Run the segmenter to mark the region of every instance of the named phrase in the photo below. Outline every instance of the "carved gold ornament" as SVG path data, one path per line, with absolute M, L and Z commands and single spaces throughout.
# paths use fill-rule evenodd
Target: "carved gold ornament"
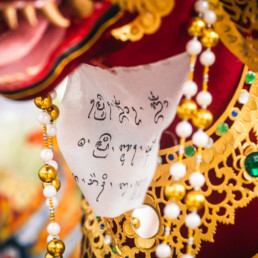
M 217 14 L 217 21 L 214 25 L 216 32 L 218 32 L 221 40 L 228 48 L 235 55 L 252 70 L 258 71 L 258 39 L 257 35 L 258 25 L 258 6 L 256 0 L 225 0 L 221 1 L 217 0 L 209 0 L 212 8 Z
M 126 25 L 111 31 L 112 35 L 117 39 L 124 41 L 130 40 L 131 41 L 137 41 L 141 39 L 145 34 L 152 34 L 156 32 L 159 28 L 161 24 L 161 18 L 169 14 L 172 10 L 174 6 L 174 0 L 130 0 L 126 1 L 122 0 L 111 0 L 111 2 L 115 4 L 119 4 L 123 9 L 133 13 L 135 12 L 139 14 L 133 21 Z
M 203 151 L 203 162 L 201 166 L 201 171 L 205 174 L 206 184 L 200 191 L 206 198 L 203 209 L 201 211 L 201 226 L 193 231 L 195 242 L 195 246 L 193 250 L 194 257 L 200 250 L 202 241 L 206 241 L 213 242 L 216 229 L 218 223 L 229 224 L 233 224 L 235 217 L 235 210 L 245 206 L 254 198 L 258 196 L 258 178 L 252 177 L 246 172 L 245 165 L 246 156 L 254 152 L 258 152 L 258 146 L 252 140 L 254 135 L 257 142 L 258 130 L 258 111 L 257 107 L 258 99 L 258 79 L 247 89 L 250 95 L 249 101 L 243 105 L 239 99 L 243 91 L 247 69 L 245 68 L 238 87 L 226 110 L 207 132 L 210 137 L 216 140 L 213 145 Z M 160 150 L 159 155 L 166 159 L 167 163 L 158 166 L 151 185 L 146 195 L 145 204 L 149 205 L 156 210 L 160 220 L 159 227 L 157 234 L 150 238 L 143 238 L 136 234 L 132 224 L 132 211 L 128 212 L 114 219 L 108 219 L 95 217 L 86 201 L 83 202 L 83 206 L 86 216 L 83 226 L 83 232 L 85 239 L 84 245 L 86 257 L 125 257 L 132 258 L 137 256 L 137 254 L 141 254 L 148 258 L 153 257 L 156 247 L 164 238 L 164 232 L 166 223 L 166 219 L 163 215 L 163 207 L 170 202 L 165 198 L 165 185 L 171 185 L 172 181 L 169 171 L 171 164 L 177 161 L 178 145 L 167 149 Z M 180 256 L 183 252 L 188 240 L 187 232 L 184 228 L 184 219 L 187 213 L 186 206 L 183 199 L 177 203 L 180 207 L 181 213 L 177 219 L 172 221 L 171 233 L 167 240 L 168 243 L 172 248 L 173 255 Z M 195 161 L 195 157 L 185 157 L 183 161 L 186 164 L 188 173 L 180 182 L 184 185 L 186 190 L 190 190 L 191 188 L 188 182 L 190 171 L 194 171 Z M 227 123 L 229 127 L 227 133 L 220 135 L 216 128 L 223 123 Z M 171 154 L 174 156 L 173 162 L 168 159 Z M 104 239 L 109 235 L 111 236 L 111 240 Z M 186 146 L 191 145 L 191 142 L 187 142 Z

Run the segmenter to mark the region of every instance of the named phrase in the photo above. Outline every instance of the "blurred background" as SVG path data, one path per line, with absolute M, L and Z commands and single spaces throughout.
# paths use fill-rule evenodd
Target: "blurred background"
M 47 242 L 46 240 L 48 235 L 46 229 L 49 222 L 49 211 L 45 204 L 45 198 L 42 193 L 42 187 L 40 179 L 38 177 L 38 169 L 44 164 L 39 155 L 40 151 L 43 147 L 43 135 L 42 128 L 37 120 L 40 110 L 35 106 L 33 101 L 21 101 L 17 102 L 8 100 L 1 97 L 0 100 L 0 206 L 0 258 L 40 258 L 45 257 Z M 58 193 L 59 206 L 56 210 L 56 221 L 61 225 L 61 232 L 59 236 L 63 239 L 66 245 L 66 251 L 63 258 L 75 258 L 79 257 L 81 235 L 80 226 L 81 213 L 80 208 L 81 198 L 81 194 L 61 154 L 58 150 L 58 146 L 55 139 L 54 142 L 55 160 L 59 163 L 58 176 L 61 181 L 61 188 Z M 59 106 L 66 86 L 67 80 L 65 79 L 57 89 L 58 96 L 54 103 Z

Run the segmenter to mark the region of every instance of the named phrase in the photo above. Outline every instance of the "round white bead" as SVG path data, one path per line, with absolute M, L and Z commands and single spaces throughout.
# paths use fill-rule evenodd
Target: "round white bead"
M 190 42 L 189 40 L 186 46 L 186 50 L 188 54 L 193 55 L 197 55 L 201 52 L 202 48 L 202 46 L 199 40 L 195 39 L 191 39 Z
M 184 121 L 179 122 L 176 127 L 176 134 L 180 137 L 186 138 L 189 137 L 192 133 L 192 125 L 188 122 L 186 120 L 182 120 Z
M 169 245 L 165 244 L 159 244 L 157 247 L 155 252 L 157 257 L 162 258 L 167 258 L 171 257 L 171 252 L 172 254 L 171 247 Z
M 49 185 L 45 187 L 43 191 L 43 195 L 47 198 L 51 198 L 55 197 L 56 193 L 56 188 L 54 186 L 50 185 Z
M 205 147 L 207 145 L 208 141 L 209 138 L 207 134 L 201 130 L 198 130 L 198 131 L 194 133 L 192 139 L 194 144 L 199 147 Z
M 239 103 L 244 104 L 248 103 L 248 102 L 250 98 L 250 94 L 246 91 L 242 91 L 239 96 L 238 99 Z
M 59 236 L 55 236 L 49 235 L 47 238 L 47 243 L 48 243 L 54 239 L 59 239 Z
M 54 209 L 57 208 L 57 207 L 59 203 L 57 198 L 55 197 L 52 198 L 53 207 Z M 50 208 L 50 204 L 49 197 L 46 201 L 46 205 L 49 209 Z
M 165 216 L 170 219 L 175 219 L 179 216 L 180 212 L 180 209 L 177 204 L 172 202 L 172 203 L 169 204 L 165 206 L 164 211 Z
M 112 239 L 110 235 L 105 235 L 105 236 L 104 240 L 107 245 L 110 245 L 112 243 Z
M 58 163 L 54 160 L 50 160 L 49 162 L 48 160 L 48 165 L 49 165 L 53 167 L 57 170 L 58 168 Z
M 48 161 L 52 160 L 53 156 L 53 151 L 50 149 L 43 149 L 42 151 L 41 149 L 40 155 L 41 159 L 46 162 L 50 162 Z
M 196 12 L 199 13 L 203 13 L 209 9 L 209 3 L 206 1 L 205 1 L 200 0 L 196 2 L 194 6 Z
M 57 94 L 56 90 L 52 90 L 50 93 L 50 95 L 53 101 L 54 100 L 55 100 L 57 96 Z
M 209 66 L 213 65 L 215 61 L 215 55 L 212 51 L 208 50 L 204 51 L 200 56 L 200 61 L 203 66 L 207 66 L 205 65 Z
M 193 96 L 197 93 L 198 88 L 196 83 L 192 81 L 188 81 L 184 82 L 182 89 L 183 90 L 183 94 L 187 97 L 191 98 Z
M 208 24 L 212 24 L 216 22 L 216 17 L 217 19 L 215 12 L 211 10 L 208 10 L 204 12 L 204 14 L 203 18 L 204 22 Z
M 205 178 L 202 173 L 198 172 L 193 172 L 195 173 L 192 173 L 189 179 L 190 184 L 194 187 L 201 187 L 203 186 L 205 182 Z
M 39 114 L 38 118 L 38 122 L 43 125 L 45 124 L 49 124 L 51 119 L 50 115 L 47 113 L 43 111 Z
M 199 227 L 199 226 L 201 222 L 200 216 L 195 212 L 191 212 L 193 213 L 188 214 L 185 219 L 185 223 L 188 228 L 194 229 L 198 227 Z
M 47 231 L 50 235 L 55 236 L 59 234 L 60 232 L 60 227 L 58 223 L 54 222 L 55 223 L 50 223 L 47 228 Z
M 55 125 L 53 124 L 48 124 L 47 128 L 47 132 L 48 136 L 52 136 L 52 137 L 56 135 L 57 131 L 57 129 Z
M 196 97 L 196 99 L 197 103 L 201 106 L 206 106 L 206 107 L 210 105 L 212 101 L 212 95 L 207 91 L 202 91 L 198 93 Z
M 181 257 L 182 258 L 194 258 L 192 255 L 186 254 Z
M 177 162 L 178 163 L 174 163 L 170 168 L 170 174 L 175 178 L 173 179 L 177 181 L 181 178 L 185 176 L 186 172 L 186 166 L 184 164 Z

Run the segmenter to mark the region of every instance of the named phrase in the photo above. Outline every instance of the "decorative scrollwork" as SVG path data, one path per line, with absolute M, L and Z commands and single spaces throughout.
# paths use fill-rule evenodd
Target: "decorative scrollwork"
M 212 7 L 216 13 L 218 18 L 214 26 L 216 30 L 219 34 L 222 41 L 229 49 L 232 52 L 244 63 L 251 69 L 258 72 L 258 40 L 257 36 L 258 24 L 258 9 L 257 0 L 209 0 Z
M 122 27 L 112 30 L 112 35 L 117 39 L 124 41 L 130 40 L 131 41 L 137 41 L 141 39 L 145 34 L 152 34 L 156 32 L 159 28 L 161 24 L 161 18 L 169 14 L 172 10 L 174 6 L 174 0 L 130 0 L 126 1 L 122 0 L 112 0 L 111 2 L 119 4 L 123 10 L 127 10 L 131 12 L 137 12 L 138 16 L 130 23 Z
M 258 79 L 253 83 L 250 89 L 250 99 L 248 103 L 244 105 L 238 104 L 238 97 L 242 90 L 247 69 L 245 69 L 239 85 L 232 99 L 224 113 L 221 116 L 207 132 L 211 136 L 218 136 L 217 127 L 220 123 L 227 122 L 230 127 L 228 132 L 217 139 L 210 149 L 205 149 L 203 156 L 203 161 L 201 169 L 204 173 L 206 180 L 206 185 L 201 189 L 206 198 L 204 209 L 201 211 L 202 223 L 201 227 L 194 230 L 194 237 L 195 243 L 193 253 L 195 255 L 199 252 L 202 241 L 214 242 L 214 235 L 218 223 L 229 224 L 234 223 L 236 209 L 246 206 L 253 198 L 257 197 L 258 189 L 258 179 L 250 176 L 246 171 L 244 163 L 247 155 L 258 151 L 257 143 L 258 133 L 258 111 L 257 107 L 258 99 Z M 121 257 L 145 257 L 150 258 L 154 254 L 156 246 L 163 240 L 164 231 L 166 223 L 166 219 L 163 215 L 163 207 L 169 202 L 166 198 L 164 192 L 164 187 L 172 182 L 169 170 L 170 165 L 177 160 L 178 146 L 171 148 L 160 150 L 159 154 L 167 160 L 166 164 L 158 166 L 152 183 L 146 195 L 145 204 L 151 205 L 159 215 L 161 225 L 157 234 L 153 238 L 144 239 L 137 235 L 131 224 L 131 212 L 128 212 L 114 219 L 100 219 L 106 226 L 101 235 L 94 232 L 98 232 L 95 226 L 87 230 L 86 238 L 89 244 L 85 251 L 90 256 L 93 252 L 96 257 L 117 257 L 113 252 L 114 251 Z M 178 219 L 173 221 L 168 242 L 173 249 L 173 257 L 177 257 L 184 252 L 186 244 L 188 240 L 186 229 L 184 223 L 184 219 L 187 213 L 186 206 L 183 201 L 179 204 L 181 212 Z M 181 180 L 187 190 L 191 190 L 188 181 L 189 175 L 194 169 L 195 162 L 194 157 L 185 157 L 184 162 L 188 169 L 188 174 Z M 101 238 L 106 234 L 111 234 L 115 250 L 111 247 L 102 242 L 102 248 L 97 248 L 93 241 L 97 236 Z M 90 209 L 87 205 L 86 218 L 86 226 L 92 219 L 92 215 L 89 213 Z M 239 111 L 237 117 L 233 117 L 229 114 L 236 109 Z M 168 157 L 173 153 L 174 159 L 172 163 Z

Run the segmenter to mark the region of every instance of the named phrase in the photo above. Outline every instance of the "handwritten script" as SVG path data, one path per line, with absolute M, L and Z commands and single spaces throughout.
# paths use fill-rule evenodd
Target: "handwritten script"
M 68 86 L 62 103 L 58 127 L 58 140 L 60 148 L 72 172 L 75 179 L 96 215 L 108 217 L 116 217 L 122 213 L 140 206 L 144 200 L 146 192 L 156 169 L 160 138 L 164 129 L 169 126 L 175 115 L 177 105 L 181 97 L 181 87 L 187 75 L 188 58 L 185 53 L 171 59 L 145 66 L 130 68 L 113 68 L 116 73 L 87 65 L 83 65 L 70 77 Z

